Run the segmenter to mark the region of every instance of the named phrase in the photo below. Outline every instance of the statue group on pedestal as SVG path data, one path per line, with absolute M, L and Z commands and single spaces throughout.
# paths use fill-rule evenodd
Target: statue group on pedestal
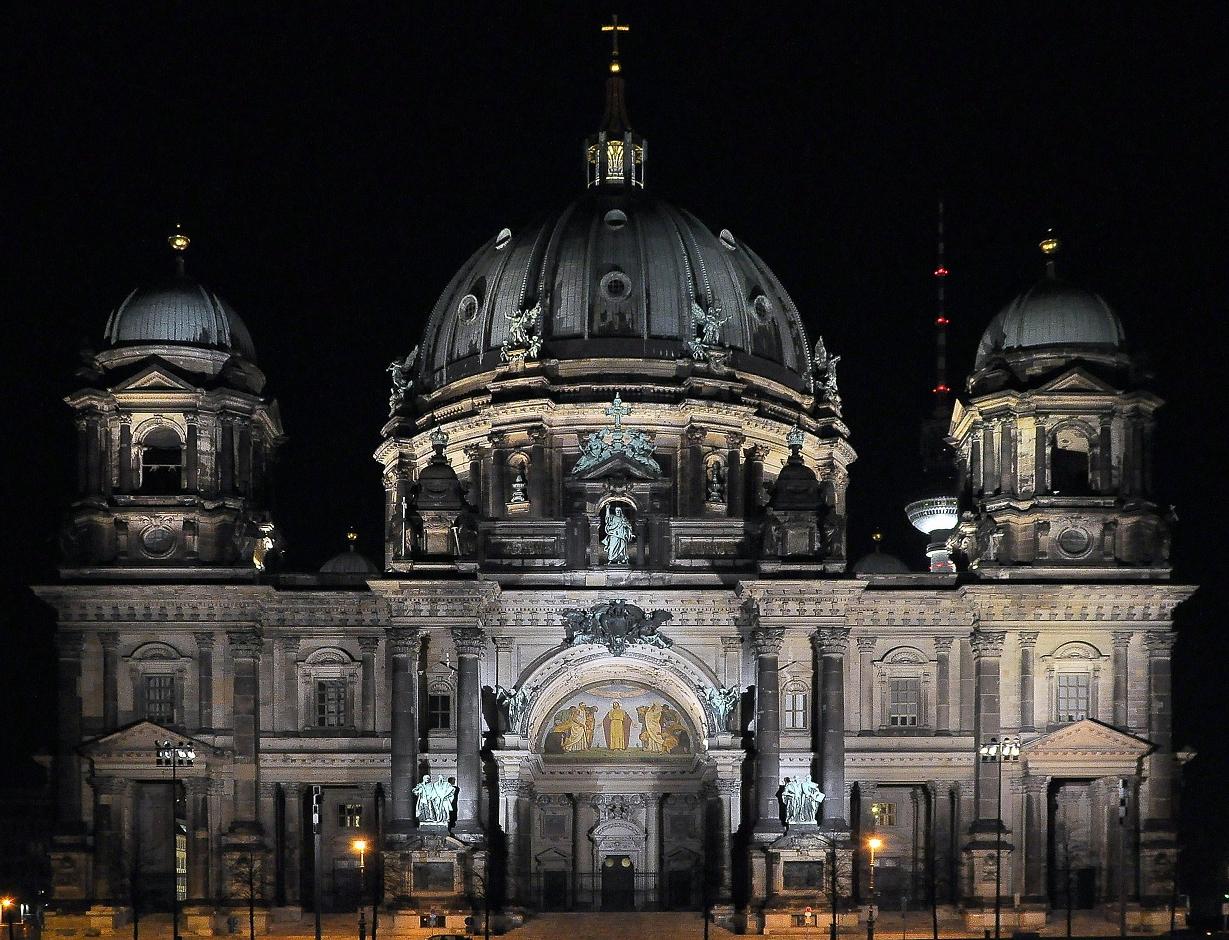
M 808 777 L 786 778 L 782 796 L 787 824 L 813 824 L 817 821 L 820 805 L 824 799 L 824 795 L 817 784 Z
M 447 826 L 449 821 L 458 788 L 447 779 L 438 775 L 433 779 L 429 773 L 412 789 L 416 798 L 415 814 L 418 824 L 424 826 Z

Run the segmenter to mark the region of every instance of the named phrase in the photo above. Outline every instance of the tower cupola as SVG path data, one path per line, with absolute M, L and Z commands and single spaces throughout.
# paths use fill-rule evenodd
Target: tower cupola
M 585 140 L 586 179 L 588 188 L 645 188 L 646 140 L 631 129 L 626 103 L 623 67 L 619 53 L 619 35 L 630 30 L 628 24 L 620 24 L 617 16 L 612 16 L 612 22 L 601 27 L 602 32 L 610 34 L 612 45 L 606 88 L 605 107 L 599 131 Z

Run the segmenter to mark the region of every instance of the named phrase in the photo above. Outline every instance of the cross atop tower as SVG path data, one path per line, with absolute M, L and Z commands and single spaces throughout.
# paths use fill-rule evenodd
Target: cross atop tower
M 617 391 L 610 407 L 606 409 L 605 414 L 613 418 L 616 431 L 621 431 L 621 427 L 622 419 L 631 413 L 631 407 L 622 403 L 620 395 Z
M 612 59 L 610 67 L 610 72 L 616 72 L 620 71 L 618 59 L 619 55 L 618 40 L 618 36 L 620 32 L 626 32 L 630 31 L 630 26 L 625 24 L 619 24 L 618 18 L 617 14 L 612 14 L 612 19 L 611 23 L 601 25 L 600 29 L 604 33 L 611 33 L 612 47 Z

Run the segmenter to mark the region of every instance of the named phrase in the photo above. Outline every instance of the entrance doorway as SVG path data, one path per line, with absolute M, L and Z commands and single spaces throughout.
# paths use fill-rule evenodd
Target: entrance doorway
M 634 866 L 630 857 L 626 855 L 609 855 L 603 859 L 601 873 L 602 911 L 629 911 L 635 909 L 635 875 Z
M 674 869 L 667 872 L 667 908 L 671 910 L 688 910 L 694 908 L 693 887 L 693 876 L 692 871 L 683 869 Z

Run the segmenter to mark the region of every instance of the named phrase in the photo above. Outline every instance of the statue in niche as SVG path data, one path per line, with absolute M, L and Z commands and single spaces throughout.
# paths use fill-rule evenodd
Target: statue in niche
M 497 704 L 503 713 L 507 730 L 518 734 L 521 722 L 529 705 L 529 691 L 524 687 L 510 690 L 498 685 L 495 690 Z
M 820 806 L 825 796 L 809 777 L 786 778 L 782 796 L 787 824 L 812 824 L 816 822 Z
M 511 495 L 510 502 L 514 504 L 524 504 L 529 502 L 527 495 L 527 485 L 523 470 L 518 467 L 516 475 L 511 487 Z
M 716 503 L 725 502 L 725 481 L 723 477 L 721 465 L 716 462 L 709 464 L 709 472 L 707 482 L 707 501 Z
M 431 774 L 426 774 L 412 790 L 416 798 L 415 814 L 419 825 L 447 827 L 457 789 L 448 779 L 438 775 L 433 780 Z
M 719 732 L 728 730 L 729 718 L 741 695 L 741 689 L 736 686 L 722 688 L 714 687 L 702 687 L 698 689 L 714 720 L 714 730 Z
M 604 520 L 605 534 L 601 542 L 606 551 L 608 564 L 629 564 L 629 548 L 635 536 L 629 519 L 620 505 L 607 506 Z
M 401 361 L 394 360 L 387 369 L 391 379 L 392 389 L 389 402 L 390 414 L 394 413 L 410 396 L 413 386 L 413 378 L 412 373 L 419 354 L 419 347 L 415 346 L 407 356 Z

